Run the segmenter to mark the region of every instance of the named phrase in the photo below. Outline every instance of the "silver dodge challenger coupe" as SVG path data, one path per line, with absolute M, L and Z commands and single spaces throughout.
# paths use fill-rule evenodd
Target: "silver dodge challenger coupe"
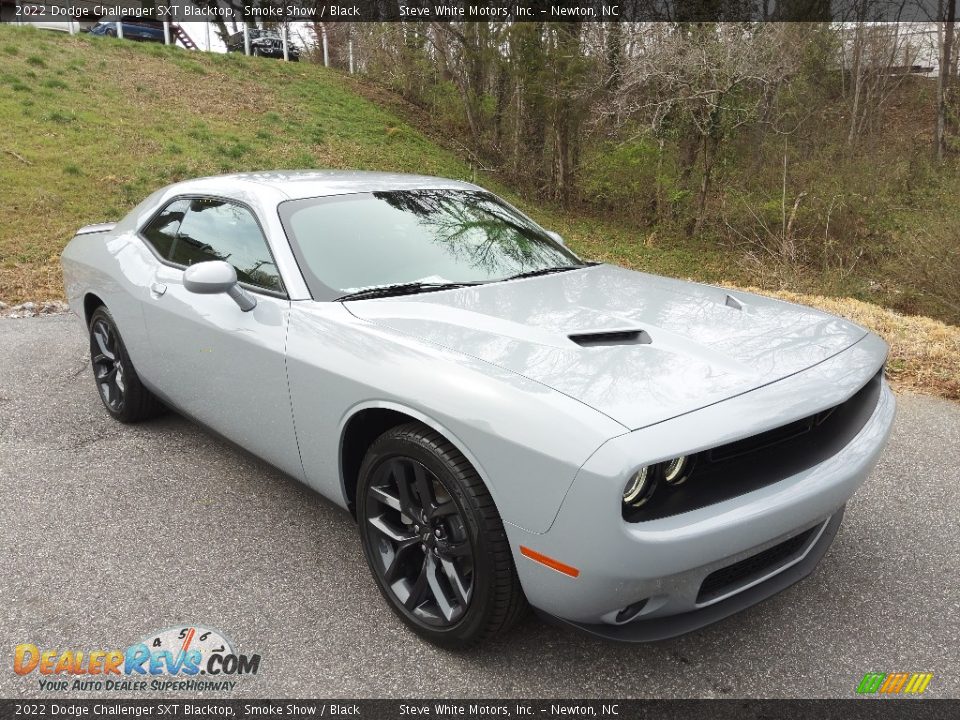
M 186 181 L 160 189 L 118 222 L 84 227 L 61 255 L 69 305 L 87 326 L 95 384 L 107 412 L 122 423 L 144 420 L 170 406 L 305 483 L 354 515 L 372 574 L 394 612 L 422 637 L 446 646 L 464 646 L 506 631 L 529 604 L 546 617 L 614 640 L 651 641 L 689 632 L 759 602 L 809 574 L 831 545 L 848 500 L 873 467 L 890 432 L 896 404 L 882 373 L 888 349 L 881 339 L 854 324 L 812 309 L 739 292 L 579 260 L 560 239 L 499 198 L 473 184 L 400 174 L 308 171 L 248 173 Z

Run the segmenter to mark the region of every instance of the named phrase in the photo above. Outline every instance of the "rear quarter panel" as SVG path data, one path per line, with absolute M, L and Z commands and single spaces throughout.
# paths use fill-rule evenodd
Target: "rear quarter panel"
M 111 232 L 77 235 L 68 243 L 61 256 L 65 290 L 71 309 L 81 320 L 85 319 L 84 300 L 91 293 L 101 299 L 114 319 L 133 363 L 139 368 L 146 366 L 142 361 L 148 351 L 147 339 L 142 314 L 141 298 L 148 290 L 150 280 L 155 270 L 156 260 L 142 242 L 129 231 L 117 234 L 116 230 Z M 143 377 L 149 385 L 152 378 Z

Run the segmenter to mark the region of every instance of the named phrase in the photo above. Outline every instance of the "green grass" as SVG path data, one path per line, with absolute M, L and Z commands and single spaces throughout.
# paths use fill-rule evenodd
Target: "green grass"
M 411 172 L 478 181 L 505 195 L 541 222 L 565 235 L 573 248 L 590 258 L 615 261 L 661 273 L 704 280 L 731 279 L 721 253 L 678 241 L 660 244 L 629 227 L 527 203 L 491 178 L 476 174 L 468 163 L 393 112 L 358 94 L 350 78 L 315 65 L 229 55 L 215 55 L 89 36 L 69 36 L 0 25 L 0 47 L 5 55 L 0 81 L 0 119 L 5 131 L 0 142 L 0 182 L 6 201 L 0 205 L 0 299 L 11 302 L 62 296 L 58 255 L 78 226 L 118 218 L 157 187 L 191 177 L 259 169 L 330 168 Z

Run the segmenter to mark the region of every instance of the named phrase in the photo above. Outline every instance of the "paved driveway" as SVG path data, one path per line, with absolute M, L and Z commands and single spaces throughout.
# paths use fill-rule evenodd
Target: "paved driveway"
M 763 604 L 694 635 L 654 645 L 613 645 L 544 625 L 531 617 L 506 640 L 463 655 L 438 650 L 417 640 L 387 611 L 366 571 L 351 518 L 305 487 L 175 415 L 133 428 L 112 422 L 103 410 L 91 380 L 82 328 L 72 315 L 0 321 L 0 697 L 38 695 L 37 674 L 22 678 L 11 672 L 14 645 L 28 641 L 49 649 L 122 648 L 157 629 L 187 623 L 222 629 L 242 652 L 262 654 L 261 673 L 240 680 L 232 696 L 331 696 L 722 697 L 849 696 L 866 671 L 934 671 L 928 695 L 960 697 L 960 405 L 922 397 L 902 395 L 894 438 L 869 482 L 852 500 L 836 542 L 813 576 Z

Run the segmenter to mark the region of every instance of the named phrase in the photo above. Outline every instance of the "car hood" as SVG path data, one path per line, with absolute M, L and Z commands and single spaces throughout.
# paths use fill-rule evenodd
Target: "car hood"
M 867 331 L 851 323 L 816 310 L 747 293 L 675 280 L 603 264 L 551 275 L 417 295 L 347 302 L 348 309 L 357 317 L 460 352 L 510 370 L 581 401 L 631 429 L 644 427 L 706 406 L 784 378 L 823 361 L 862 339 Z

